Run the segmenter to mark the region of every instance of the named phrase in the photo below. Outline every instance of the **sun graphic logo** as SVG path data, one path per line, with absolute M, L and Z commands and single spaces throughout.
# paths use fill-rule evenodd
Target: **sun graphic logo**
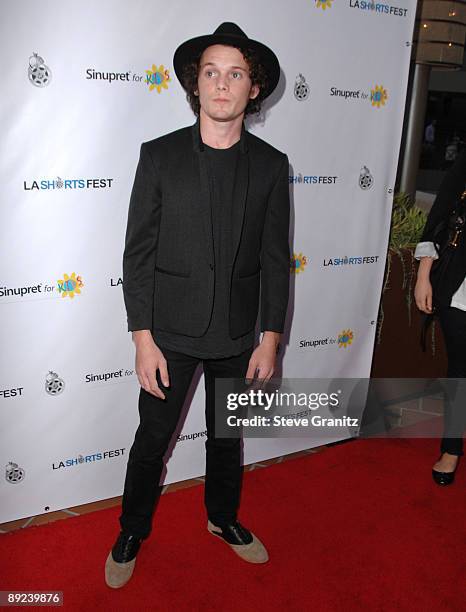
M 343 347 L 346 348 L 347 346 L 352 344 L 354 338 L 354 334 L 352 330 L 350 329 L 346 329 L 341 332 L 338 336 L 338 344 L 339 348 Z
M 170 77 L 169 70 L 162 65 L 158 67 L 156 65 L 152 65 L 152 70 L 146 70 L 146 82 L 149 87 L 150 92 L 155 88 L 159 94 L 163 89 L 161 88 L 168 89 L 167 83 L 171 81 Z
M 306 256 L 301 253 L 295 254 L 294 253 L 290 261 L 290 268 L 292 273 L 298 274 L 301 272 L 303 272 L 308 262 Z
M 316 8 L 321 8 L 325 11 L 327 8 L 331 8 L 334 0 L 315 0 Z
M 81 276 L 77 275 L 73 272 L 71 276 L 69 276 L 65 273 L 62 278 L 57 281 L 59 294 L 61 293 L 62 298 L 68 297 L 72 299 L 77 294 L 81 294 L 81 289 L 83 286 L 83 282 Z
M 385 106 L 388 95 L 386 89 L 381 85 L 376 85 L 374 89 L 371 89 L 371 98 L 370 96 L 372 106 L 379 108 L 382 106 Z

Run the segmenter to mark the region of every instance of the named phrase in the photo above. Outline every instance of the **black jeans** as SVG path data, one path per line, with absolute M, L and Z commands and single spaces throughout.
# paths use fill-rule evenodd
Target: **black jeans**
M 466 311 L 453 307 L 444 307 L 439 310 L 439 317 L 447 352 L 448 364 L 447 377 L 459 379 L 466 377 Z M 453 455 L 463 455 L 463 434 L 465 426 L 466 409 L 464 388 L 466 384 L 466 381 L 458 381 L 456 393 L 452 391 L 452 397 L 448 397 L 445 405 L 444 426 L 444 435 L 440 447 L 441 453 L 446 452 Z
M 205 503 L 208 517 L 215 525 L 222 525 L 236 520 L 240 497 L 242 475 L 240 438 L 215 438 L 215 378 L 245 378 L 253 347 L 236 356 L 219 359 L 202 359 L 160 347 L 166 359 L 170 381 L 169 389 L 162 387 L 166 399 L 162 400 L 141 389 L 139 399 L 140 423 L 136 432 L 134 442 L 129 453 L 120 520 L 122 530 L 142 538 L 147 538 L 151 531 L 154 508 L 161 491 L 159 483 L 164 463 L 163 459 L 178 423 L 187 392 L 198 364 L 202 360 L 205 380 L 207 438 L 205 443 L 206 457 Z

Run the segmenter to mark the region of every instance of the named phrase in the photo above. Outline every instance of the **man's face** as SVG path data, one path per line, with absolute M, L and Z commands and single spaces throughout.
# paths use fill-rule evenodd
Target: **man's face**
M 201 111 L 214 120 L 222 122 L 230 121 L 241 115 L 244 111 L 250 98 L 255 98 L 259 93 L 259 85 L 252 85 L 249 75 L 249 68 L 241 52 L 234 47 L 223 45 L 212 45 L 205 50 L 201 57 L 198 78 L 198 89 L 195 93 L 199 96 Z

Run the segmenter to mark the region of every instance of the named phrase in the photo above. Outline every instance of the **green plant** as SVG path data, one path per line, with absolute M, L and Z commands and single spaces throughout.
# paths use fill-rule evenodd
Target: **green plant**
M 394 194 L 391 225 L 388 248 L 384 281 L 382 291 L 382 299 L 386 290 L 390 288 L 389 282 L 393 255 L 398 257 L 402 266 L 403 278 L 402 289 L 404 290 L 408 312 L 408 324 L 411 325 L 411 312 L 413 289 L 413 285 L 416 275 L 416 269 L 414 255 L 415 246 L 420 240 L 428 215 L 410 199 L 409 195 L 402 192 Z M 377 343 L 381 343 L 381 335 L 384 317 L 383 300 L 381 300 L 377 331 Z M 432 350 L 435 351 L 434 344 Z
M 405 248 L 414 248 L 419 241 L 427 219 L 427 214 L 410 200 L 409 195 L 400 192 L 394 195 L 392 214 L 392 218 L 389 242 L 389 249 L 396 253 Z

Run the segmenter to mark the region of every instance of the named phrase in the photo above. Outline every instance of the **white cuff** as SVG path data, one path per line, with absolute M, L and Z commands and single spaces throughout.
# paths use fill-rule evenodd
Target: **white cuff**
M 434 259 L 438 259 L 438 255 L 433 242 L 429 242 L 419 242 L 416 247 L 414 255 L 415 259 L 419 260 L 420 258 L 425 257 L 431 257 Z

